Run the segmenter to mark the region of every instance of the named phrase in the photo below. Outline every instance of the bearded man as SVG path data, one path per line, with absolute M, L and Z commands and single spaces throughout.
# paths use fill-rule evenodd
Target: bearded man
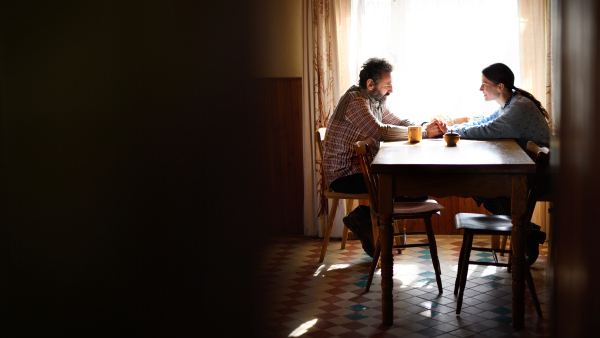
M 325 139 L 323 156 L 325 175 L 331 189 L 336 192 L 345 193 L 368 193 L 358 158 L 354 151 L 354 144 L 358 141 L 372 138 L 371 151 L 373 155 L 377 154 L 380 141 L 390 141 L 407 139 L 408 127 L 413 124 L 408 120 L 399 118 L 391 113 L 386 105 L 386 98 L 393 92 L 392 81 L 392 74 L 393 66 L 384 59 L 378 58 L 371 58 L 364 63 L 359 74 L 359 85 L 350 87 L 341 98 L 333 114 L 329 119 Z M 344 223 L 361 241 L 366 252 L 371 256 L 374 250 L 373 245 L 370 217 L 366 206 L 361 206 L 344 218 Z M 443 133 L 437 121 L 424 125 L 422 138 L 441 136 Z

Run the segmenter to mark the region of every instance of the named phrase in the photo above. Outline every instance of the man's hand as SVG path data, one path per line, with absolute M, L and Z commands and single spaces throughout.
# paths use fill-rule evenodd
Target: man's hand
M 425 125 L 425 129 L 427 132 L 427 138 L 431 138 L 443 135 L 445 133 L 446 133 L 447 128 L 446 128 L 444 123 L 435 119 L 430 123 Z
M 446 124 L 442 122 L 443 123 L 438 123 L 438 125 L 441 131 L 442 135 L 448 132 L 448 129 L 447 124 Z

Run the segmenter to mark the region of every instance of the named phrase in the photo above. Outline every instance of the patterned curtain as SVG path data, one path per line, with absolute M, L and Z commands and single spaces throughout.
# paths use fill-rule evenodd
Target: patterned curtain
M 552 59 L 550 41 L 550 6 L 547 0 L 519 0 L 518 4 L 519 9 L 521 40 L 521 60 L 522 88 L 533 94 L 542 104 L 546 109 L 550 115 L 550 125 L 554 132 L 553 119 L 553 100 L 551 87 Z M 536 206 L 532 219 L 533 222 L 541 226 L 543 231 L 548 232 L 550 219 L 548 212 L 550 206 L 548 202 L 539 202 Z
M 347 89 L 348 76 L 347 65 L 344 61 L 346 53 L 344 48 L 348 29 L 344 26 L 350 24 L 346 18 L 350 12 L 350 0 L 303 0 L 303 99 L 304 103 L 303 124 L 304 171 L 305 183 L 304 191 L 305 201 L 305 234 L 310 236 L 321 235 L 325 220 L 323 216 L 327 214 L 328 204 L 322 193 L 324 189 L 323 173 L 318 170 L 321 159 L 317 155 L 314 133 L 320 128 L 327 127 L 327 122 L 341 96 L 341 91 Z M 335 227 L 332 237 L 339 237 Z M 342 214 L 345 210 L 341 203 L 339 208 Z M 335 219 L 341 221 L 341 216 Z

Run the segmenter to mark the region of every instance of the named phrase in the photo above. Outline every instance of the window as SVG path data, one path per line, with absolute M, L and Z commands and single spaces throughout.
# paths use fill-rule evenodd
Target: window
M 519 26 L 517 0 L 352 0 L 351 30 L 349 41 L 349 76 L 352 84 L 357 84 L 361 65 L 370 57 L 384 57 L 394 65 L 393 80 L 393 94 L 388 98 L 387 103 L 392 113 L 402 118 L 408 118 L 417 123 L 428 121 L 433 116 L 440 114 L 452 117 L 484 115 L 490 114 L 499 107 L 495 101 L 485 102 L 479 88 L 481 84 L 481 70 L 491 64 L 499 62 L 507 64 L 515 74 L 515 86 L 520 87 Z

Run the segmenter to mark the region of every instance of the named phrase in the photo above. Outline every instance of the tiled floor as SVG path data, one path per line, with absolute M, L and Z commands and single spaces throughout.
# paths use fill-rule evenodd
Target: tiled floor
M 528 291 L 526 291 L 526 329 L 516 332 L 511 327 L 511 278 L 504 268 L 470 265 L 462 312 L 456 316 L 456 298 L 453 293 L 461 241 L 461 236 L 436 236 L 440 261 L 442 268 L 443 294 L 439 295 L 428 250 L 421 248 L 406 249 L 402 254 L 394 256 L 394 322 L 392 326 L 382 326 L 380 273 L 378 268 L 370 292 L 364 291 L 371 259 L 362 249 L 359 241 L 350 241 L 344 250 L 340 249 L 341 241 L 331 240 L 324 263 L 318 263 L 321 241 L 305 237 L 274 240 L 264 261 L 262 279 L 269 306 L 266 337 L 495 337 L 513 336 L 524 337 L 540 337 L 549 336 L 550 329 L 549 310 L 549 293 L 545 284 L 546 246 L 540 246 L 540 256 L 531 269 L 535 281 L 536 289 L 545 318 L 538 318 Z M 475 239 L 474 245 L 483 246 L 489 245 L 489 238 Z M 487 261 L 491 254 L 472 252 L 482 258 Z

